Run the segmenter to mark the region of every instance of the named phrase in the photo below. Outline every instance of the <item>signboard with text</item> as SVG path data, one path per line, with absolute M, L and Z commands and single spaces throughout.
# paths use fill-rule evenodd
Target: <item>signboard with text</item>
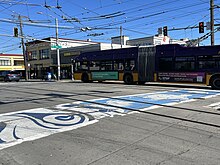
M 60 49 L 63 47 L 59 45 L 51 45 L 51 50 L 53 48 Z
M 157 76 L 158 81 L 165 82 L 184 82 L 201 83 L 205 83 L 205 73 L 203 72 L 159 72 L 158 71 Z
M 90 73 L 92 74 L 92 79 L 95 80 L 118 80 L 118 72 L 112 71 L 106 71 L 104 72 L 94 72 Z

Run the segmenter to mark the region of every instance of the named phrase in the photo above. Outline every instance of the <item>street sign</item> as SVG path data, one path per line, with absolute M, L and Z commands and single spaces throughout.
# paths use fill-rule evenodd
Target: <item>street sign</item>
M 206 22 L 206 30 L 211 30 L 211 23 L 210 22 Z
M 59 45 L 52 45 L 51 48 L 55 48 L 59 49 L 63 47 Z

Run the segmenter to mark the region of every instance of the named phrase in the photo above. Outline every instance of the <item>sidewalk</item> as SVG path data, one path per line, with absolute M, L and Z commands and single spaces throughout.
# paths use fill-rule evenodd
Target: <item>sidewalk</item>
M 52 79 L 51 81 L 39 79 L 30 79 L 26 80 L 24 79 L 20 79 L 21 82 L 72 82 L 72 80 L 70 79 L 63 79 L 59 81 Z

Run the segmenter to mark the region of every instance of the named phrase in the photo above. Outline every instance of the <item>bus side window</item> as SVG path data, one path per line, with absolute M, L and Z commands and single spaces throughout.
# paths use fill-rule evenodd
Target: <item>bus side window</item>
M 193 57 L 176 57 L 175 60 L 175 70 L 178 71 L 191 71 L 195 70 L 195 58 Z
M 100 70 L 100 62 L 98 61 L 91 61 L 90 66 L 90 70 Z
M 123 62 L 119 62 L 118 65 L 118 70 L 122 70 L 123 72 L 124 68 Z
M 112 61 L 102 61 L 101 64 L 101 70 L 105 70 L 108 71 L 113 69 L 113 65 Z
M 105 70 L 105 63 L 103 62 L 101 62 L 100 66 L 100 70 Z
M 114 61 L 114 70 L 119 70 L 119 66 L 117 62 L 118 61 Z
M 81 70 L 81 67 L 80 62 L 75 62 L 74 68 L 75 66 L 75 71 Z
M 173 69 L 173 61 L 172 57 L 160 57 L 158 61 L 159 61 L 159 64 L 158 71 L 172 71 Z
M 105 65 L 105 70 L 112 70 L 113 68 L 113 66 L 112 61 L 106 61 L 106 65 L 105 63 L 106 67 Z
M 80 67 L 80 69 L 84 70 L 88 70 L 88 62 L 86 61 L 82 61 Z
M 135 68 L 135 61 L 133 60 L 127 60 L 125 63 L 125 70 L 130 71 L 134 70 Z
M 130 62 L 130 69 L 131 71 L 135 70 L 135 62 L 136 61 L 132 60 Z
M 135 65 L 133 64 L 131 64 L 130 69 L 132 72 L 135 68 Z
M 121 64 L 120 70 L 124 70 L 124 66 L 122 65 Z

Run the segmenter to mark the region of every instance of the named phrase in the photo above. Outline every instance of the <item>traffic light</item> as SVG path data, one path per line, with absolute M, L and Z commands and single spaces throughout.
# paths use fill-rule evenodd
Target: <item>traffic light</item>
M 199 33 L 204 33 L 204 22 L 199 22 Z
M 163 35 L 166 36 L 168 35 L 167 30 L 168 30 L 167 26 L 164 26 L 163 29 Z
M 18 28 L 15 27 L 14 30 L 14 37 L 18 37 Z

